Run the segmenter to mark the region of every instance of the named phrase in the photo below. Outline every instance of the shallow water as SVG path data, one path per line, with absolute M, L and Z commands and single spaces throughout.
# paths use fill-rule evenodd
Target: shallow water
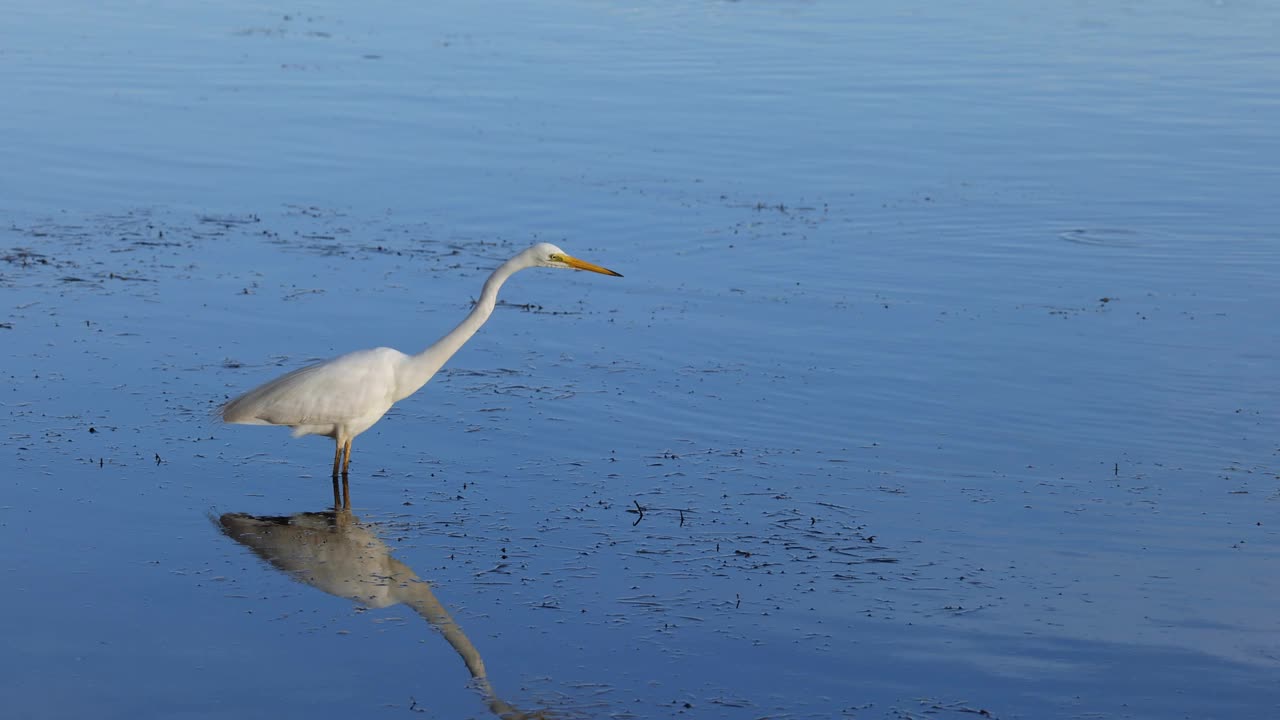
M 603 5 L 578 2 L 345 6 L 315 1 L 294 7 L 18 4 L 0 31 L 3 228 L 0 232 L 0 432 L 7 448 L 0 517 L 5 593 L 0 694 L 12 717 L 521 717 L 939 717 L 1272 718 L 1280 711 L 1277 540 L 1280 269 L 1274 38 L 1280 11 L 1263 2 L 1041 7 L 742 3 Z M 223 400 L 306 361 L 377 344 L 416 351 L 458 321 L 492 266 L 537 239 L 623 272 L 625 279 L 528 271 L 509 282 L 494 318 L 427 387 L 354 442 L 352 519 L 328 517 L 330 445 L 272 429 L 218 426 L 210 413 Z

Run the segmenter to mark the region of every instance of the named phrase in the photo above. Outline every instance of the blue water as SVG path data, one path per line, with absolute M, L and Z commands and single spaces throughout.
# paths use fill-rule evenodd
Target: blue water
M 1093 5 L 784 3 L 315 3 L 297 4 L 11 3 L 0 26 L 0 332 L 1 542 L 5 548 L 0 699 L 13 717 L 488 717 L 736 717 L 1271 718 L 1280 713 L 1280 624 L 1277 620 L 1280 286 L 1277 6 L 1248 2 Z M 530 270 L 509 282 L 495 317 L 432 382 L 354 443 L 351 522 L 325 524 L 331 445 L 272 429 L 218 426 L 210 416 L 220 402 L 308 361 L 368 346 L 422 349 L 463 316 L 491 267 L 540 239 L 624 273 L 624 279 Z M 248 515 L 283 531 L 235 534 L 225 519 Z

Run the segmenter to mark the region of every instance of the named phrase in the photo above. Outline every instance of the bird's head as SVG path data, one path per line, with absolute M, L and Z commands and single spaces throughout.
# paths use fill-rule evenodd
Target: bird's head
M 614 276 L 621 277 L 621 274 L 605 268 L 573 257 L 557 246 L 550 243 L 538 243 L 525 252 L 531 254 L 532 264 L 538 267 L 562 268 L 589 271 Z

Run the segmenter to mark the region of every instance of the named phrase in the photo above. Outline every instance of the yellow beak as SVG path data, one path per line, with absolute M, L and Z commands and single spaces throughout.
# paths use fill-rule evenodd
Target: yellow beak
M 621 274 L 603 267 L 570 256 L 564 255 L 562 261 L 572 268 L 579 270 L 584 270 L 617 277 L 622 277 Z

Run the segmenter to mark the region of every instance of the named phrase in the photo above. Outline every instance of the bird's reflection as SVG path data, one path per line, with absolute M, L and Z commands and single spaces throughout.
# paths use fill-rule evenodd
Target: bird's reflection
M 370 608 L 384 608 L 400 603 L 410 606 L 440 632 L 461 657 L 490 710 L 503 720 L 532 720 L 552 717 L 546 711 L 522 712 L 497 696 L 488 678 L 480 653 L 432 592 L 430 585 L 417 577 L 413 571 L 391 555 L 390 549 L 369 526 L 362 523 L 347 510 L 301 513 L 290 516 L 255 516 L 239 513 L 227 513 L 216 520 L 224 534 L 249 548 L 273 566 L 294 578 L 330 594 L 350 599 Z

